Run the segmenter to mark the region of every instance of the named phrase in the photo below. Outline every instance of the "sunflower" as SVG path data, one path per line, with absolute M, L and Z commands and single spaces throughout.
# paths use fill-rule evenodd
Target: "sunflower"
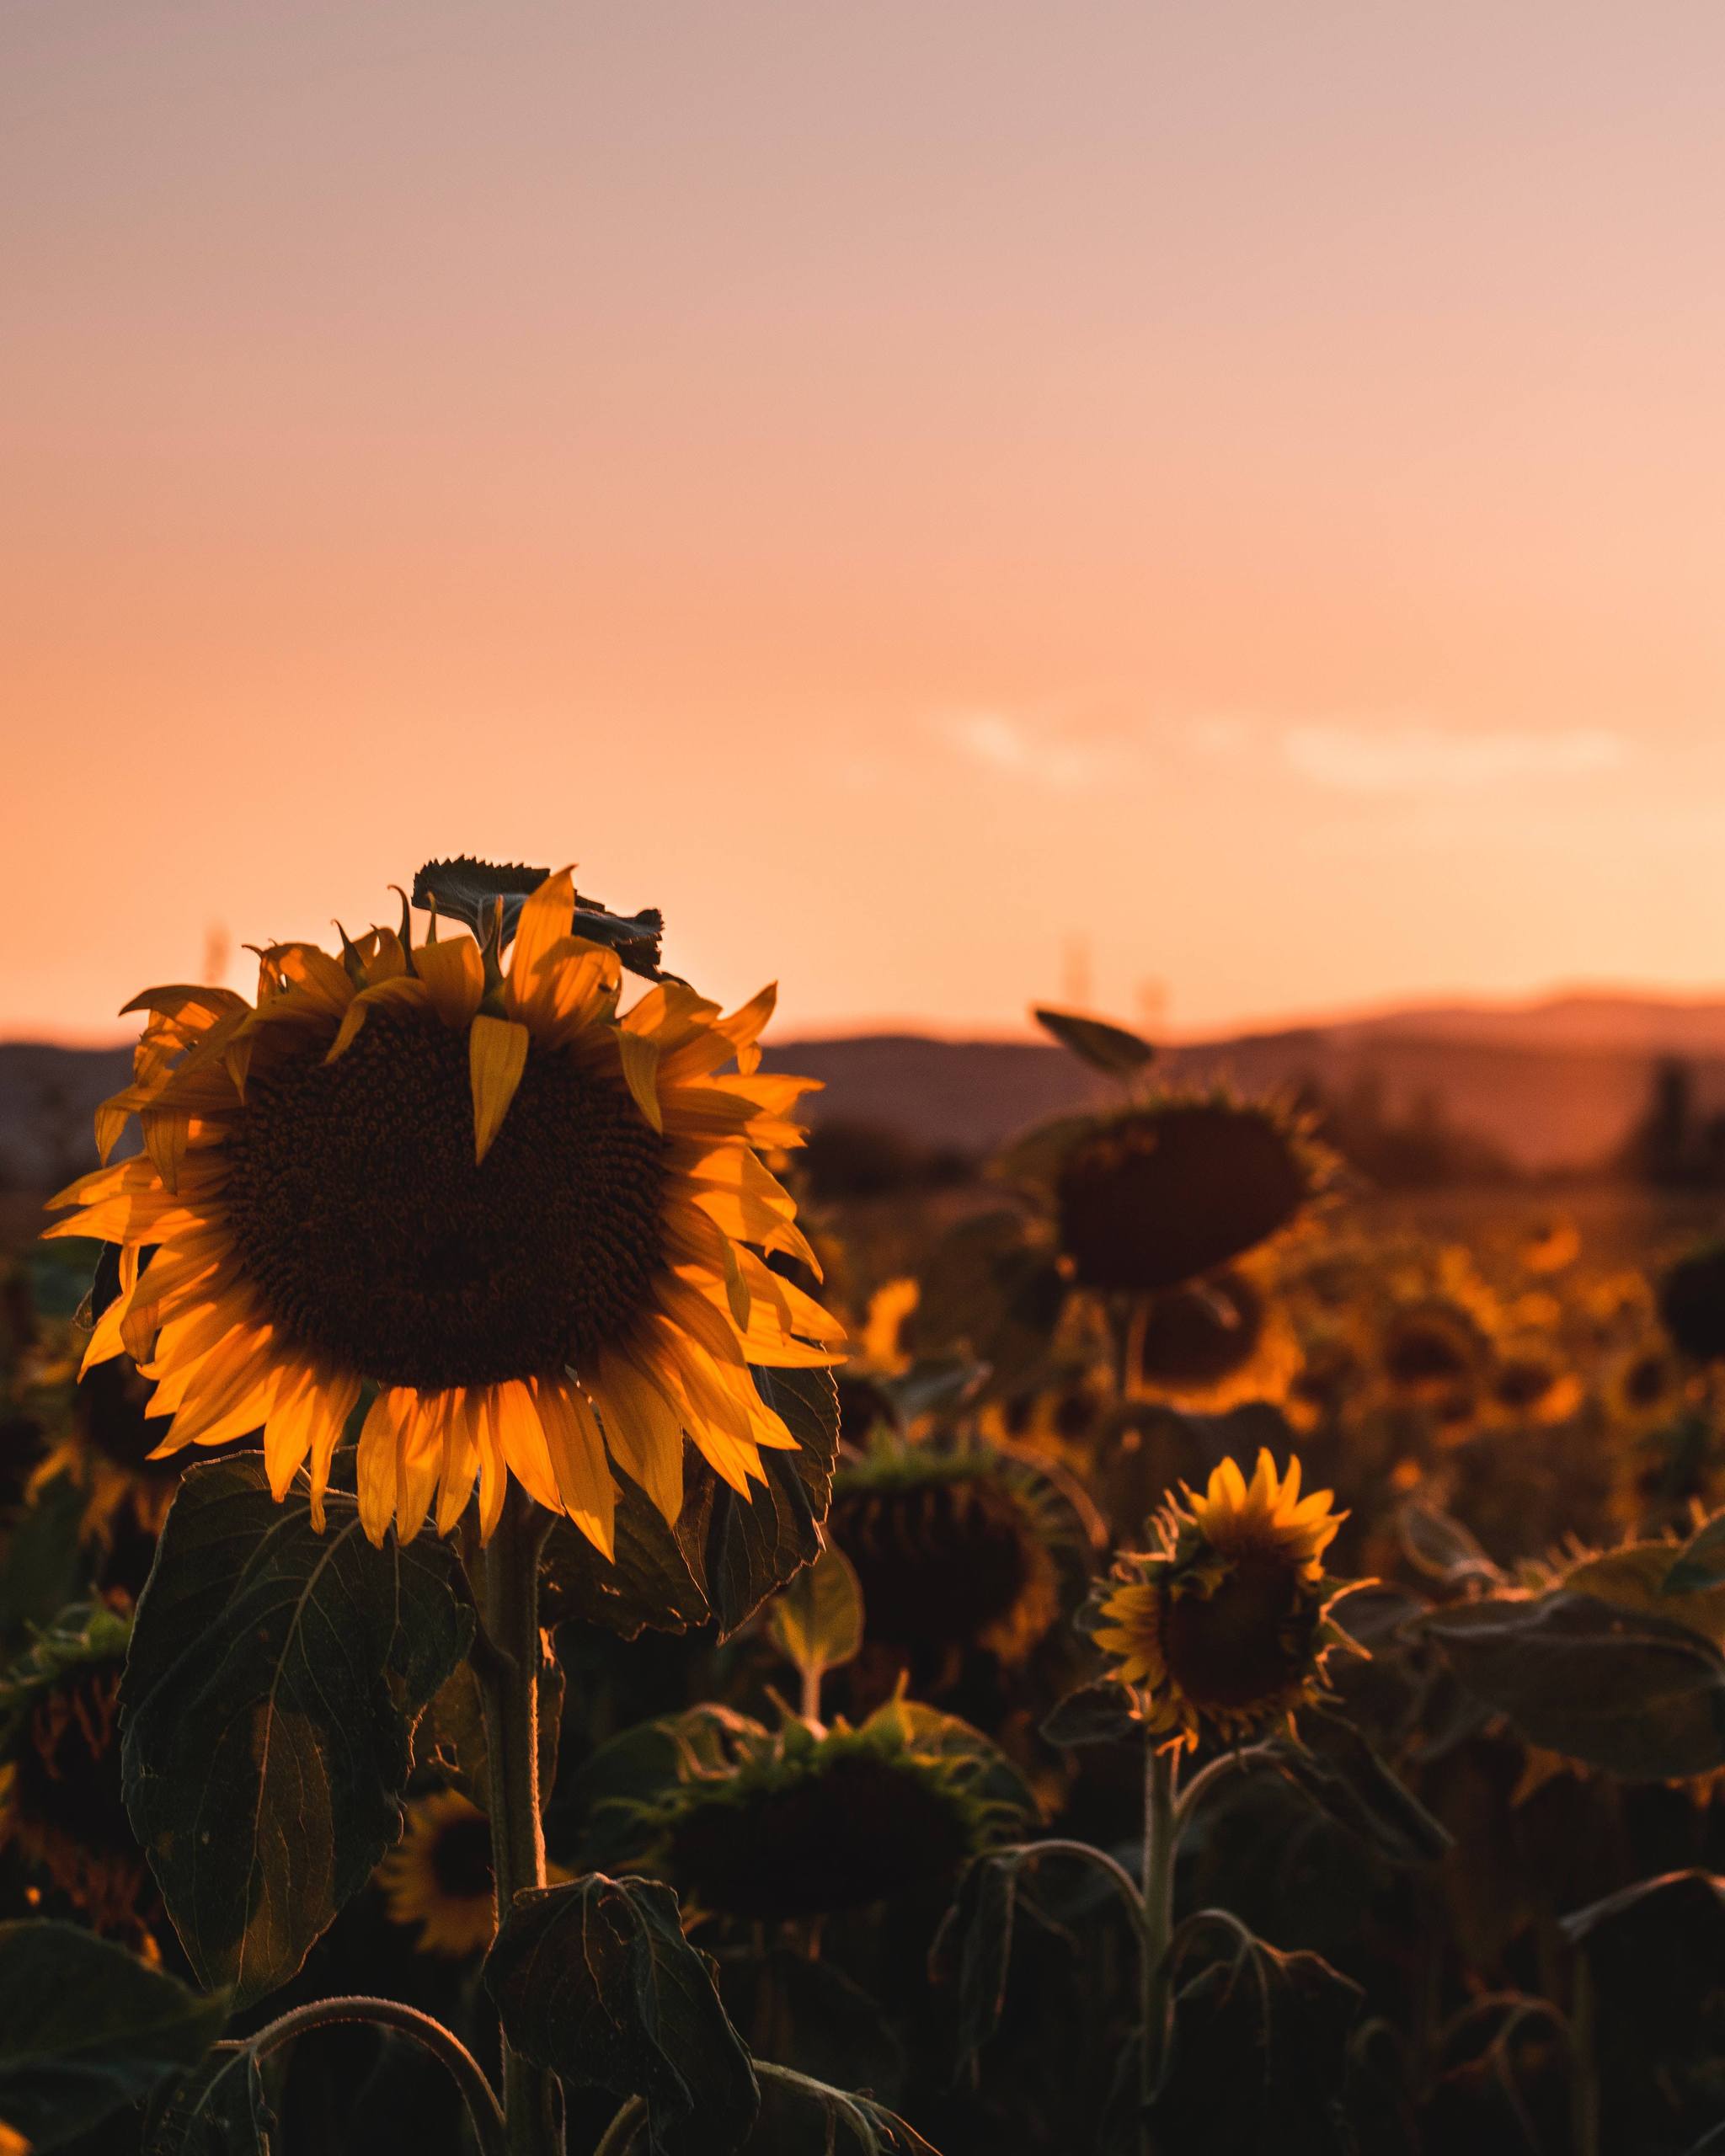
M 1156 1400 L 1187 1412 L 1219 1413 L 1248 1400 L 1284 1400 L 1300 1362 L 1299 1344 L 1285 1312 L 1251 1266 L 1238 1266 L 1146 1299 L 1134 1313 L 1127 1345 L 1127 1392 L 1132 1397 Z
M 1299 1219 L 1328 1183 L 1333 1163 L 1303 1123 L 1268 1103 L 1242 1102 L 1220 1091 L 1204 1095 L 1171 1094 L 1076 1122 L 1061 1139 L 1052 1160 L 1056 1237 L 1065 1263 L 1077 1284 L 1106 1294 L 1153 1294 L 1200 1278 L 1279 1236 Z
M 788 1717 L 774 1731 L 740 1715 L 726 1715 L 722 1732 L 691 1716 L 650 1726 L 667 1741 L 654 1748 L 670 1770 L 658 1789 L 609 1803 L 597 1827 L 630 1864 L 642 1863 L 674 1881 L 688 1908 L 745 1920 L 775 1922 L 833 1913 L 944 1889 L 967 1859 L 1024 1828 L 1035 1815 L 1034 1800 L 1017 1773 L 987 1738 L 963 1721 L 899 1694 L 854 1727 L 841 1720 L 826 1729 Z M 639 1744 L 639 1731 L 617 1740 L 619 1748 Z
M 377 1872 L 392 1922 L 419 1925 L 419 1946 L 427 1953 L 458 1959 L 489 1946 L 495 1928 L 494 1890 L 489 1824 L 484 1813 L 457 1790 L 446 1790 L 409 1801 L 403 1838 L 382 1860 Z
M 681 982 L 660 980 L 621 1015 L 618 953 L 580 935 L 570 873 L 547 876 L 522 904 L 505 972 L 500 899 L 484 936 L 425 941 L 375 929 L 338 958 L 305 942 L 264 950 L 256 1004 L 222 989 L 164 988 L 136 999 L 149 1015 L 131 1086 L 98 1111 L 104 1160 L 133 1113 L 142 1125 L 143 1155 L 87 1175 L 54 1201 L 73 1214 L 50 1230 L 120 1243 L 122 1289 L 94 1329 L 85 1366 L 130 1352 L 153 1384 L 149 1412 L 172 1417 L 161 1452 L 259 1431 L 278 1497 L 307 1462 L 318 1522 L 334 1446 L 357 1409 L 360 1515 L 370 1536 L 453 1528 L 478 1482 L 481 1534 L 495 1529 L 510 1477 L 612 1555 L 615 1462 L 671 1520 L 681 1508 L 685 1433 L 722 1479 L 746 1497 L 766 1449 L 796 1442 L 754 1386 L 750 1366 L 830 1364 L 841 1332 L 821 1307 L 745 1245 L 814 1262 L 792 1202 L 755 1150 L 801 1143 L 788 1112 L 809 1081 L 760 1073 L 756 1038 L 773 1006 L 771 990 L 728 1017 Z
M 1551 1425 L 1566 1421 L 1578 1411 L 1585 1395 L 1582 1380 L 1567 1364 L 1554 1341 L 1547 1335 L 1535 1331 L 1502 1343 L 1489 1381 L 1490 1396 L 1496 1407 L 1523 1422 Z
M 929 1684 L 946 1681 L 966 1649 L 982 1648 L 1006 1664 L 1019 1663 L 1049 1631 L 1060 1613 L 1061 1557 L 1071 1561 L 1082 1540 L 1056 1491 L 1034 1467 L 987 1447 L 905 1444 L 883 1438 L 858 1461 L 845 1463 L 836 1474 L 826 1534 L 850 1561 L 861 1586 L 868 1646 L 890 1653 Z
M 1156 1517 L 1160 1550 L 1124 1559 L 1096 1604 L 1093 1636 L 1112 1662 L 1112 1675 L 1136 1694 L 1143 1721 L 1170 1747 L 1196 1747 L 1202 1733 L 1233 1742 L 1320 1696 L 1327 1654 L 1348 1641 L 1329 1614 L 1342 1590 L 1323 1574 L 1321 1558 L 1341 1524 L 1327 1491 L 1300 1497 L 1300 1465 L 1295 1457 L 1283 1476 L 1263 1449 L 1249 1486 L 1231 1458 L 1215 1468 L 1201 1497 L 1187 1488 Z
M 95 1604 L 69 1609 L 0 1679 L 0 1844 L 10 1844 L 79 1909 L 99 1932 L 121 1936 L 147 1951 L 152 1945 L 147 1923 L 156 1899 L 144 1856 L 132 1832 L 122 1798 L 117 1715 L 119 1689 L 131 1629 L 130 1620 Z

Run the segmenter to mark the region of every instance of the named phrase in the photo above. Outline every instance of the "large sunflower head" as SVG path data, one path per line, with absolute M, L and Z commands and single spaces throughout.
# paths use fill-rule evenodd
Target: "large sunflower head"
M 886 1651 L 925 1683 L 943 1682 L 967 1648 L 982 1648 L 1009 1664 L 1021 1662 L 1051 1628 L 1060 1614 L 1062 1562 L 1072 1556 L 1073 1525 L 1057 1492 L 1036 1467 L 984 1446 L 907 1445 L 884 1438 L 836 1474 L 826 1533 L 857 1572 L 870 1648 Z
M 100 1930 L 144 1943 L 155 1896 L 143 1854 L 132 1832 L 122 1800 L 117 1710 L 119 1689 L 131 1629 L 130 1620 L 100 1604 L 69 1609 L 0 1679 L 0 1842 L 8 1842 Z
M 809 1081 L 760 1072 L 756 1038 L 773 1005 L 770 990 L 729 1017 L 680 981 L 660 979 L 624 1012 L 617 951 L 576 931 L 593 921 L 565 871 L 543 878 L 520 905 L 506 965 L 500 899 L 481 940 L 375 931 L 338 957 L 302 942 L 265 950 L 255 1003 L 222 989 L 163 988 L 136 999 L 149 1015 L 131 1086 L 98 1112 L 104 1159 L 132 1114 L 142 1125 L 143 1155 L 84 1177 L 55 1202 L 74 1210 L 52 1230 L 119 1243 L 121 1291 L 95 1326 L 85 1366 L 130 1352 L 153 1384 L 150 1412 L 170 1417 L 164 1451 L 259 1431 L 278 1494 L 307 1462 L 319 1513 L 334 1445 L 357 1409 L 360 1518 L 371 1536 L 453 1527 L 478 1483 L 482 1533 L 495 1527 L 510 1476 L 611 1554 L 615 1462 L 673 1519 L 681 1506 L 684 1433 L 740 1494 L 763 1478 L 760 1450 L 795 1443 L 751 1382 L 750 1366 L 831 1364 L 841 1329 L 748 1245 L 814 1263 L 788 1198 L 756 1150 L 801 1142 L 788 1111 Z
M 968 1858 L 1023 1827 L 1034 1813 L 1033 1800 L 1014 1769 L 980 1732 L 927 1706 L 895 1696 L 856 1727 L 841 1721 L 825 1730 L 788 1717 L 774 1732 L 734 1716 L 720 1743 L 679 1742 L 674 1778 L 617 1807 L 630 1815 L 620 1825 L 644 1861 L 674 1881 L 687 1903 L 711 1913 L 754 1921 L 777 1921 L 828 1914 L 944 1887 Z
M 1244 1102 L 1219 1093 L 1163 1096 L 1077 1123 L 1060 1149 L 1053 1182 L 1057 1239 L 1065 1262 L 1078 1284 L 1103 1292 L 1146 1294 L 1164 1291 L 1207 1274 L 1279 1236 L 1303 1214 L 1328 1182 L 1332 1163 L 1303 1123 L 1269 1104 Z
M 1341 1523 L 1327 1491 L 1302 1497 L 1297 1457 L 1280 1476 L 1268 1450 L 1261 1451 L 1249 1485 L 1231 1458 L 1215 1469 L 1202 1497 L 1188 1490 L 1164 1508 L 1155 1524 L 1161 1547 L 1124 1560 L 1096 1603 L 1092 1629 L 1117 1679 L 1133 1691 L 1146 1725 L 1174 1747 L 1194 1747 L 1205 1734 L 1226 1743 L 1246 1737 L 1320 1695 L 1327 1653 L 1346 1639 L 1329 1614 L 1339 1591 L 1324 1575 L 1321 1559 Z
M 494 1889 L 489 1823 L 484 1813 L 458 1791 L 446 1790 L 409 1801 L 403 1838 L 384 1856 L 377 1872 L 391 1920 L 419 1926 L 419 1945 L 426 1953 L 457 1959 L 489 1946 L 495 1929 Z

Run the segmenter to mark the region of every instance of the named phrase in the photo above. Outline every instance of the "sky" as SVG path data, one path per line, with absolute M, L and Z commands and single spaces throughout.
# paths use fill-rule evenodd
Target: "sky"
M 606 905 L 665 908 L 669 963 L 727 1001 L 781 980 L 781 1035 L 883 1025 L 1010 1034 L 1033 998 L 1071 1001 L 1185 1033 L 1388 1001 L 1611 980 L 1693 991 L 1725 982 L 1725 279 L 1720 274 L 1725 14 L 1714 0 L 1417 4 L 1069 0 L 793 1 L 0 0 L 0 850 L 11 883 L 0 956 L 0 1034 L 118 1038 L 117 1007 L 146 984 L 248 971 L 243 945 L 393 919 L 388 885 L 454 851 L 562 866 Z

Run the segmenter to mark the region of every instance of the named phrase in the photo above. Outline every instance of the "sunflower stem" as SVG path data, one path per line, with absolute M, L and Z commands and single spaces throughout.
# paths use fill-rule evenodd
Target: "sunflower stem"
M 1165 2063 L 1170 2014 L 1168 1961 L 1172 1928 L 1174 1863 L 1178 1843 L 1177 1756 L 1172 1750 L 1159 1749 L 1153 1737 L 1146 1742 L 1141 1887 L 1145 1922 L 1141 1970 L 1140 2096 L 1146 2108 L 1160 2087 Z M 1146 2119 L 1144 2145 L 1147 2151 L 1151 2144 Z
M 489 1798 L 498 1924 L 500 1929 L 517 1894 L 547 1883 L 538 1777 L 537 1694 L 541 1643 L 538 1618 L 538 1557 L 552 1519 L 511 1481 L 498 1528 L 485 1556 L 486 1629 L 492 1652 L 475 1658 L 474 1673 L 482 1693 L 487 1737 Z M 505 2036 L 503 2043 L 504 2106 L 510 2156 L 560 2156 L 563 2139 L 558 2122 L 555 2077 L 514 2050 Z
M 427 2014 L 393 1999 L 364 1996 L 343 1996 L 318 1999 L 285 2013 L 248 2039 L 245 2046 L 259 2061 L 310 2029 L 337 2024 L 369 2023 L 403 2035 L 441 2061 L 457 2083 L 471 2119 L 483 2156 L 510 2156 L 504 2115 L 489 2081 L 473 2056 L 451 2031 Z

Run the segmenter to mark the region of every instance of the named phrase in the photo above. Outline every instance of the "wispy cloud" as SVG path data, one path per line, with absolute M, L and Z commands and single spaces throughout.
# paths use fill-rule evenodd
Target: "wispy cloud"
M 1290 726 L 1280 735 L 1281 753 L 1289 768 L 1316 784 L 1343 792 L 1376 796 L 1464 792 L 1522 781 L 1588 776 L 1618 769 L 1629 759 L 1629 744 L 1621 735 L 1603 729 L 1574 729 L 1548 733 L 1503 730 L 1468 732 L 1421 724 L 1309 723 Z
M 947 739 L 960 753 L 985 768 L 1072 792 L 1098 784 L 1107 775 L 1113 760 L 1109 751 L 1101 746 L 1059 739 L 1028 726 L 1020 719 L 996 711 L 974 711 L 948 718 L 943 727 Z

